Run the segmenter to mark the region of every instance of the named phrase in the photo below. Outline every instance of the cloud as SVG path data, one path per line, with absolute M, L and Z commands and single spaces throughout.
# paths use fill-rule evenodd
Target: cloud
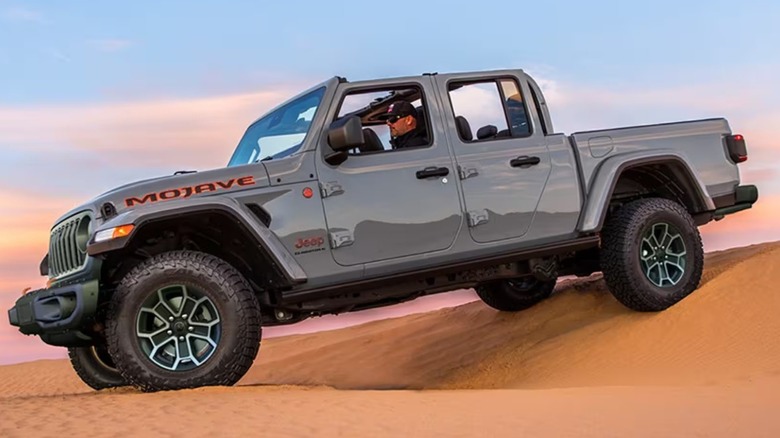
M 284 85 L 268 91 L 203 98 L 157 100 L 121 103 L 64 106 L 0 107 L 0 143 L 5 151 L 20 153 L 38 153 L 43 157 L 53 150 L 89 153 L 112 168 L 145 167 L 159 167 L 161 162 L 183 168 L 219 167 L 224 165 L 247 126 L 264 112 L 301 89 L 290 85 Z
M 48 49 L 46 52 L 50 57 L 58 61 L 67 62 L 71 62 L 72 60 L 69 56 L 59 49 L 54 48 L 52 49 Z
M 5 9 L 2 13 L 2 17 L 7 21 L 32 22 L 42 24 L 49 23 L 39 12 L 22 7 L 14 6 Z
M 88 44 L 93 48 L 99 51 L 109 53 L 118 52 L 128 48 L 134 45 L 133 41 L 125 39 L 97 39 L 88 41 Z
M 712 251 L 770 241 L 780 241 L 780 229 L 777 225 L 780 214 L 780 194 L 760 194 L 759 198 L 752 208 L 730 215 L 719 221 L 713 221 L 700 228 L 706 251 Z

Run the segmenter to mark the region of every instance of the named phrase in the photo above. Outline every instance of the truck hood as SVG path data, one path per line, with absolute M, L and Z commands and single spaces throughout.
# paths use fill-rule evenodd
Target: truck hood
M 96 218 L 103 219 L 102 207 L 109 204 L 115 209 L 117 214 L 130 209 L 138 208 L 175 199 L 183 199 L 192 197 L 215 196 L 269 186 L 269 178 L 265 166 L 261 163 L 216 169 L 206 171 L 164 176 L 133 182 L 110 190 L 71 210 L 60 217 L 54 225 L 76 213 L 86 210 L 90 210 L 94 212 Z

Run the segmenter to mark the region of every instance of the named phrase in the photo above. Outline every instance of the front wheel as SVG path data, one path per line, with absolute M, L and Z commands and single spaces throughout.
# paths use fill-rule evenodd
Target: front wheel
M 623 206 L 607 221 L 602 232 L 601 266 L 607 286 L 616 299 L 629 308 L 639 311 L 660 311 L 672 306 L 693 292 L 699 285 L 703 268 L 703 249 L 699 232 L 690 214 L 680 204 L 666 199 L 651 198 L 637 200 Z
M 123 377 L 139 389 L 150 391 L 234 384 L 243 376 L 252 364 L 258 351 L 261 337 L 261 316 L 258 301 L 253 291 L 241 274 L 223 260 L 208 254 L 191 251 L 173 251 L 150 258 L 132 270 L 121 282 L 111 300 L 107 322 L 107 335 L 110 354 Z
M 95 390 L 100 390 L 109 388 L 125 386 L 127 383 L 116 368 L 105 346 L 101 344 L 87 347 L 68 347 L 68 353 L 71 364 L 75 371 L 82 381 Z

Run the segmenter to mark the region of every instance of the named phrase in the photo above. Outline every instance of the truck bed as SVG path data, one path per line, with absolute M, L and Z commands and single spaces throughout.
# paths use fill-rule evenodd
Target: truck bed
M 607 159 L 617 156 L 651 150 L 673 150 L 688 157 L 686 161 L 701 178 L 711 198 L 732 193 L 739 182 L 739 174 L 736 164 L 729 158 L 725 142 L 725 136 L 730 135 L 731 131 L 727 120 L 722 118 L 697 120 L 577 132 L 570 135 L 570 141 L 579 157 L 585 193 L 589 193 L 598 167 Z

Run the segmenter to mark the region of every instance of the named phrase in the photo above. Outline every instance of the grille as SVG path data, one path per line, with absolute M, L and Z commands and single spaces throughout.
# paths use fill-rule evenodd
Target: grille
M 56 278 L 80 271 L 86 264 L 86 253 L 79 248 L 79 242 L 85 242 L 84 237 L 88 238 L 87 231 L 88 225 L 91 218 L 89 212 L 85 212 L 70 217 L 60 223 L 53 228 L 50 236 L 49 253 L 49 273 L 52 278 Z

